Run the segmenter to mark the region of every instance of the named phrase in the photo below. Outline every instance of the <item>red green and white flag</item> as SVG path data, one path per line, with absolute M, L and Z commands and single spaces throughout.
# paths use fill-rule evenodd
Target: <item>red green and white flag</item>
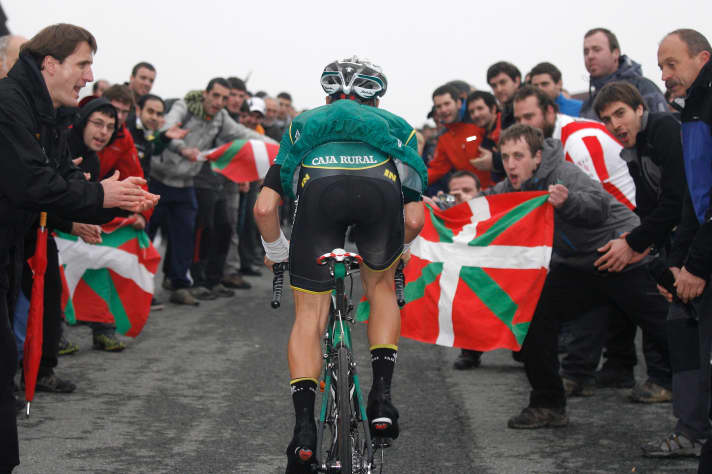
M 519 350 L 525 338 L 546 277 L 551 257 L 554 225 L 553 208 L 547 201 L 549 194 L 541 192 L 518 192 L 477 198 L 442 211 L 426 207 L 425 227 L 411 245 L 411 258 L 404 271 L 406 280 L 404 292 L 406 304 L 401 311 L 401 335 L 423 342 L 482 351 L 504 348 Z M 362 302 L 358 307 L 359 319 L 366 319 L 370 309 L 367 302 Z
M 223 175 L 234 182 L 252 182 L 264 178 L 278 153 L 279 149 L 279 144 L 266 143 L 259 140 L 251 139 L 249 140 L 235 140 L 219 147 L 201 153 L 196 161 L 211 161 L 211 167 L 214 171 Z
M 66 320 L 71 324 L 81 321 L 99 322 L 115 324 L 119 332 L 127 336 L 136 337 L 141 331 L 147 320 L 154 291 L 154 277 L 160 261 L 160 256 L 145 233 L 130 226 L 121 226 L 108 233 L 102 231 L 102 244 L 88 244 L 78 237 L 60 232 L 56 233 L 55 239 L 59 250 L 60 263 L 66 284 L 63 291 L 62 302 Z

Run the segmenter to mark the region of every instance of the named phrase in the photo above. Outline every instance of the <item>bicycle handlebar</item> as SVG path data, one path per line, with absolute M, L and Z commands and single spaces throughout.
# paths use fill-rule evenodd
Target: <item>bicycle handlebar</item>
M 284 272 L 288 267 L 288 262 L 282 262 L 273 264 L 273 269 L 274 275 L 273 279 L 272 296 L 271 307 L 274 309 L 280 308 L 281 302 L 280 302 L 282 293 Z
M 394 278 L 395 282 L 395 289 L 397 301 L 398 306 L 402 308 L 405 304 L 404 293 L 404 285 L 405 279 L 403 271 L 404 265 L 403 260 L 400 260 L 396 269 Z

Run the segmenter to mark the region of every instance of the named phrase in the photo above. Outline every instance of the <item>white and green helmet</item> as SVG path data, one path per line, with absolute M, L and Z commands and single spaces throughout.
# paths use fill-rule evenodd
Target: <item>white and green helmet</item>
M 387 89 L 387 80 L 380 67 L 365 59 L 361 59 L 355 56 L 341 60 L 337 60 L 327 65 L 322 73 L 320 82 L 325 92 L 330 96 L 342 94 L 346 97 L 354 95 L 363 100 L 368 100 L 383 96 Z

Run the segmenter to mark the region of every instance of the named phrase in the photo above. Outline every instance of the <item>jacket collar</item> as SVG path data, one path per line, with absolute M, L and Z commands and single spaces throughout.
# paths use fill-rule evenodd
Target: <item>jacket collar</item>
M 18 82 L 19 87 L 25 91 L 26 95 L 32 103 L 35 111 L 43 122 L 47 122 L 54 123 L 57 118 L 57 112 L 54 107 L 47 87 L 38 65 L 30 55 L 26 53 L 21 53 L 18 60 L 7 75 Z
M 703 67 L 695 80 L 688 90 L 686 97 L 687 98 L 697 90 L 700 89 L 712 89 L 712 59 L 710 59 Z

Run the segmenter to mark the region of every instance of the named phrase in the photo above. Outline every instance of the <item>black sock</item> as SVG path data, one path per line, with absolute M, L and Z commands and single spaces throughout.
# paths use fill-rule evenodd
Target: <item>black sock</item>
M 383 389 L 389 394 L 394 367 L 397 357 L 397 346 L 378 346 L 371 349 L 371 355 L 373 375 L 373 387 L 378 386 Z
M 314 412 L 314 406 L 317 387 L 317 383 L 315 379 L 307 378 L 299 378 L 290 382 L 295 413 L 297 424 L 307 422 L 313 422 Z

